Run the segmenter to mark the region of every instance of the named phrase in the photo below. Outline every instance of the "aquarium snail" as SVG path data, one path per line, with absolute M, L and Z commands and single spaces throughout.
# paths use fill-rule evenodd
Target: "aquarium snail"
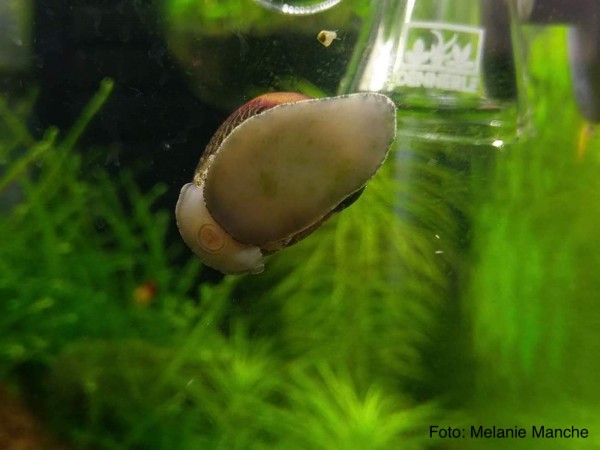
M 317 99 L 296 93 L 269 93 L 253 99 L 236 110 L 219 128 L 210 141 L 198 165 L 192 182 L 183 186 L 176 208 L 177 224 L 184 241 L 207 265 L 228 274 L 261 272 L 264 268 L 263 257 L 295 243 L 312 233 L 329 217 L 357 199 L 366 183 L 383 163 L 395 134 L 395 105 L 385 94 L 363 93 Z

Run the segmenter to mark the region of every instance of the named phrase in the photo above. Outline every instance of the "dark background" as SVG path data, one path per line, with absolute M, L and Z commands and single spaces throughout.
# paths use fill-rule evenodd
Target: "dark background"
M 97 90 L 102 79 L 108 76 L 115 81 L 115 88 L 107 103 L 93 120 L 80 143 L 85 152 L 84 161 L 89 165 L 103 164 L 112 174 L 124 168 L 132 168 L 142 189 L 146 189 L 161 181 L 170 189 L 159 201 L 158 207 L 174 207 L 181 186 L 192 178 L 194 169 L 205 145 L 225 114 L 215 110 L 196 99 L 185 83 L 181 70 L 170 55 L 164 38 L 156 1 L 108 0 L 37 0 L 34 15 L 34 49 L 35 53 L 34 76 L 40 90 L 32 126 L 35 133 L 41 135 L 48 126 L 54 125 L 63 130 L 68 129 Z

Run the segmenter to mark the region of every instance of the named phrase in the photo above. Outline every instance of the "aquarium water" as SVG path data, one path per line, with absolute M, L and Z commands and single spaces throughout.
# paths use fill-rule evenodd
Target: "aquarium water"
M 0 0 L 0 450 L 99 450 L 429 450 L 591 450 L 600 448 L 600 302 L 598 225 L 600 221 L 600 77 L 600 5 L 593 0 L 312 0 Z M 204 265 L 191 249 L 198 243 L 211 255 L 237 245 L 264 259 L 264 270 L 232 275 Z M 209 199 L 203 205 L 216 226 L 194 216 L 184 242 L 175 209 L 183 185 Z M 269 134 L 268 110 L 285 130 L 285 111 L 300 111 L 285 133 Z M 331 144 L 334 159 L 297 144 Z M 270 159 L 271 143 L 291 141 L 295 141 Z M 296 181 L 295 195 L 276 196 Z M 342 144 L 351 119 L 352 145 Z M 243 145 L 259 142 L 260 158 Z M 260 209 L 259 196 L 278 200 Z M 313 169 L 297 174 L 309 158 Z

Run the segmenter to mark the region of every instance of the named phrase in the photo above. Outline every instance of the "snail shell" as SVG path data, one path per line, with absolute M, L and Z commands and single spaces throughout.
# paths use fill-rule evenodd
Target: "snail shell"
M 318 33 L 317 38 L 317 39 L 323 46 L 328 47 L 331 45 L 334 40 L 339 39 L 337 36 L 337 32 L 335 31 L 323 30 Z
M 199 163 L 192 182 L 183 186 L 176 209 L 177 222 L 184 241 L 206 264 L 225 273 L 259 273 L 264 269 L 263 257 L 295 243 L 312 233 L 330 216 L 356 200 L 367 182 L 382 164 L 395 134 L 395 106 L 389 98 L 381 94 L 365 93 L 319 99 L 311 99 L 298 93 L 273 93 L 258 97 L 236 110 L 215 133 Z

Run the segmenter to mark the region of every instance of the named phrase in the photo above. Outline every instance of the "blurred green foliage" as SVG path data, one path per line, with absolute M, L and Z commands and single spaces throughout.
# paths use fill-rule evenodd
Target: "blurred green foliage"
M 150 214 L 150 205 L 165 189 L 158 185 L 152 192 L 142 195 L 128 176 L 116 185 L 104 173 L 83 172 L 80 155 L 74 149 L 78 138 L 111 91 L 113 82 L 107 79 L 72 128 L 62 136 L 56 129 L 49 129 L 38 142 L 26 131 L 24 119 L 13 114 L 11 105 L 0 101 L 0 113 L 4 133 L 12 138 L 2 151 L 9 164 L 0 178 L 0 194 L 12 189 L 18 190 L 22 199 L 5 211 L 0 220 L 0 233 L 4 237 L 0 252 L 1 343 L 0 352 L 3 372 L 15 364 L 33 360 L 48 361 L 59 348 L 74 339 L 130 335 L 135 324 L 147 327 L 151 325 L 141 314 L 127 315 L 134 287 L 148 279 L 169 287 L 163 295 L 180 297 L 188 289 L 200 266 L 196 262 L 182 269 L 181 276 L 175 277 L 169 268 L 164 236 L 169 220 L 167 213 Z M 129 192 L 130 209 L 122 205 L 120 191 Z
M 599 191 L 600 141 L 592 134 L 578 141 L 583 124 L 571 99 L 562 29 L 539 34 L 532 43 L 531 70 L 537 136 L 505 149 L 484 172 L 460 180 L 474 185 L 461 187 L 450 170 L 417 162 L 418 185 L 398 184 L 394 164 L 387 164 L 357 202 L 308 239 L 272 257 L 261 276 L 227 277 L 219 284 L 196 284 L 202 266 L 179 242 L 166 242 L 166 230 L 173 211 L 154 211 L 153 204 L 166 188 L 159 184 L 149 192 L 140 192 L 129 173 L 111 179 L 100 169 L 84 170 L 78 138 L 110 93 L 113 82 L 106 80 L 70 131 L 48 130 L 39 141 L 25 128 L 27 104 L 0 101 L 1 196 L 16 188 L 18 201 L 5 206 L 0 221 L 0 375 L 6 384 L 21 382 L 23 391 L 36 389 L 35 402 L 49 426 L 78 448 L 111 449 L 424 449 L 448 444 L 429 440 L 428 425 L 487 424 L 512 427 L 516 424 L 579 425 L 598 430 L 598 297 L 596 231 L 600 213 Z M 464 230 L 456 221 L 456 210 L 469 217 L 471 245 L 465 249 L 451 240 L 441 244 L 434 234 L 457 237 Z M 586 441 L 553 441 L 548 448 L 597 448 L 597 433 Z M 462 440 L 463 448 L 479 448 L 480 441 Z M 399 215 L 397 198 L 403 198 L 405 211 Z
M 165 14 L 170 25 L 188 31 L 198 31 L 210 35 L 217 35 L 231 32 L 233 30 L 242 33 L 250 32 L 261 35 L 283 30 L 287 31 L 305 29 L 311 30 L 324 24 L 341 26 L 346 23 L 354 16 L 366 16 L 371 9 L 369 0 L 346 0 L 334 8 L 322 14 L 302 17 L 298 17 L 282 14 L 275 14 L 271 11 L 263 7 L 253 0 L 208 0 L 204 1 L 190 0 L 165 0 L 164 5 Z
M 573 425 L 598 430 L 600 380 L 596 377 L 600 370 L 600 307 L 598 303 L 600 287 L 597 271 L 600 264 L 596 232 L 600 217 L 600 203 L 596 195 L 600 190 L 600 141 L 592 126 L 583 120 L 570 93 L 572 88 L 567 68 L 566 29 L 557 29 L 532 39 L 530 70 L 530 86 L 537 132 L 533 138 L 518 144 L 499 160 L 490 178 L 491 188 L 476 210 L 474 262 L 472 267 L 470 291 L 465 301 L 465 311 L 469 314 L 472 327 L 472 351 L 478 362 L 473 412 L 480 421 L 516 423 L 528 426 L 535 424 L 564 427 Z M 597 435 L 585 441 L 571 442 L 565 440 L 539 444 L 525 439 L 518 448 L 598 448 L 600 441 Z

